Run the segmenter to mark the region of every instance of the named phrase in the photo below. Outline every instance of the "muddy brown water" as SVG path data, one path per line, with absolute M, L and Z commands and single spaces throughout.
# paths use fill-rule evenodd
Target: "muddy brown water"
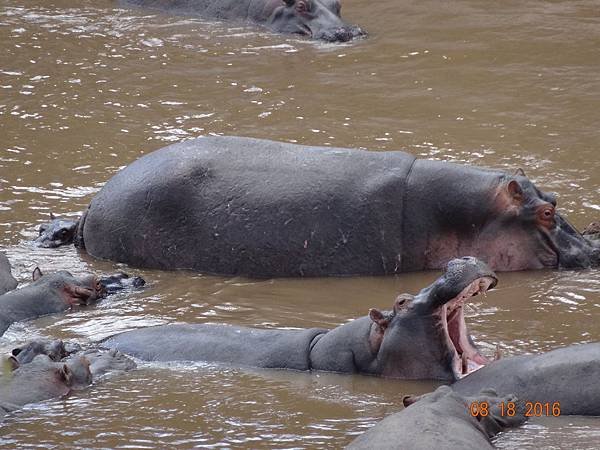
M 345 0 L 343 14 L 372 33 L 368 39 L 347 45 L 325 45 L 272 34 L 241 24 L 228 24 L 122 8 L 109 1 L 2 0 L 0 11 L 0 243 L 12 261 L 19 281 L 26 282 L 32 269 L 106 272 L 123 268 L 117 264 L 93 260 L 69 247 L 53 250 L 35 249 L 28 244 L 50 211 L 75 218 L 113 173 L 145 153 L 179 140 L 212 133 L 241 135 L 309 144 L 363 147 L 379 151 L 403 149 L 418 156 L 514 170 L 520 167 L 543 189 L 559 193 L 559 207 L 578 228 L 598 219 L 600 207 L 600 160 L 598 151 L 600 112 L 600 9 L 596 1 L 455 1 Z M 384 416 L 400 409 L 402 395 L 430 391 L 434 383 L 385 380 L 372 377 L 246 369 L 207 364 L 144 365 L 139 370 L 113 377 L 64 399 L 31 405 L 5 419 L 0 426 L 0 448 L 165 448 L 169 447 L 340 448 Z M 435 272 L 407 274 L 398 277 L 259 281 L 180 272 L 171 273 L 124 268 L 147 279 L 150 287 L 139 293 L 115 296 L 94 307 L 14 325 L 0 341 L 0 351 L 35 335 L 92 342 L 124 329 L 174 321 L 225 323 L 264 327 L 331 327 L 366 313 L 370 307 L 388 307 L 398 292 L 415 292 L 438 276 Z M 506 355 L 545 351 L 563 345 L 600 340 L 600 274 L 599 270 L 502 273 L 498 288 L 472 303 L 467 321 L 475 339 L 489 356 L 498 343 Z M 538 420 L 496 439 L 501 448 L 597 448 L 600 441 L 600 418 L 565 417 Z

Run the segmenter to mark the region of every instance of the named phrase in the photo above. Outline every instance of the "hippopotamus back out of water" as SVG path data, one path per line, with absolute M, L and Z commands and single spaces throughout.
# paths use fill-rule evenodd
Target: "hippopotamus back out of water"
M 600 416 L 600 343 L 589 343 L 570 346 L 535 355 L 523 355 L 504 358 L 493 362 L 452 385 L 453 389 L 461 395 L 472 395 L 484 387 L 491 387 L 501 395 L 513 393 L 523 402 L 529 402 L 532 406 L 537 402 L 552 408 L 555 403 L 559 406 L 561 415 L 585 415 Z
M 474 396 L 466 398 L 456 394 L 449 386 L 442 386 L 434 392 L 420 397 L 415 403 L 407 404 L 407 408 L 384 419 L 352 442 L 347 448 L 354 450 L 364 449 L 399 450 L 403 449 L 418 450 L 473 450 L 494 449 L 489 439 L 501 431 L 521 424 L 526 420 L 522 410 L 516 410 L 514 416 L 509 416 L 503 412 L 501 404 L 516 401 L 514 396 L 498 397 L 494 390 L 485 390 Z M 481 404 L 485 402 L 489 406 L 484 416 L 472 414 L 470 406 L 474 402 Z
M 480 355 L 469 336 L 463 314 L 463 303 L 469 298 L 496 285 L 496 276 L 486 265 L 476 259 L 467 257 L 449 262 L 445 275 L 413 297 L 405 293 L 397 299 L 391 312 L 381 312 L 373 308 L 368 315 L 344 324 L 332 330 L 316 329 L 294 330 L 255 329 L 222 325 L 190 324 L 163 325 L 126 332 L 107 339 L 103 345 L 144 360 L 157 361 L 205 361 L 257 367 L 373 374 L 393 378 L 454 380 L 486 363 L 487 359 Z
M 443 267 L 452 258 L 470 254 L 484 260 L 493 270 L 590 267 L 600 264 L 600 248 L 586 239 L 557 212 L 555 196 L 541 192 L 521 172 L 514 174 L 437 161 L 420 160 L 400 151 L 380 152 L 324 147 L 312 147 L 239 137 L 206 137 L 177 143 L 144 156 L 114 176 L 93 199 L 78 224 L 75 243 L 94 256 L 138 266 L 161 269 L 192 269 L 206 273 L 260 277 L 379 275 Z
M 121 0 L 120 4 L 159 9 L 181 14 L 195 14 L 208 19 L 231 20 L 243 20 L 253 22 L 265 26 L 271 30 L 277 32 L 297 35 L 330 42 L 345 42 L 357 37 L 364 36 L 365 32 L 356 26 L 345 23 L 340 17 L 341 5 L 339 0 Z

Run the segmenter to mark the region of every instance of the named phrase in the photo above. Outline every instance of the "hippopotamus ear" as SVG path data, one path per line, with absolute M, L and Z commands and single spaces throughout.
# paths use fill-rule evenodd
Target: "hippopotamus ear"
M 523 199 L 523 191 L 518 181 L 514 179 L 509 182 L 507 186 L 507 190 L 509 195 L 513 200 L 520 201 Z
M 13 371 L 17 369 L 20 365 L 18 361 L 15 357 L 15 356 L 10 355 L 8 359 L 8 363 L 11 371 Z
M 71 370 L 68 366 L 67 364 L 63 364 L 63 367 L 59 369 L 59 374 L 60 378 L 64 381 L 67 386 L 70 386 L 73 375 Z
M 50 220 L 53 221 L 57 218 L 55 216 L 51 211 L 50 213 Z
M 526 177 L 526 175 L 523 169 L 522 168 L 518 168 L 514 173 L 514 176 L 521 176 Z
M 33 281 L 37 281 L 39 279 L 43 276 L 43 274 L 39 267 L 36 267 L 33 272 L 32 275 L 32 277 Z
M 390 318 L 385 316 L 382 312 L 374 308 L 373 308 L 369 310 L 369 316 L 373 322 L 374 322 L 384 329 L 389 325 L 390 319 Z

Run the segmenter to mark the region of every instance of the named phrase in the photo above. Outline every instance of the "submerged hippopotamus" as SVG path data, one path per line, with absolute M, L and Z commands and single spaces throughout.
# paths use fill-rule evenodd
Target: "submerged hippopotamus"
M 66 311 L 74 306 L 87 305 L 107 295 L 132 286 L 140 286 L 145 283 L 140 277 L 129 278 L 127 274 L 120 273 L 102 278 L 90 274 L 82 277 L 75 277 L 66 271 L 61 271 L 47 275 L 43 275 L 40 269 L 36 268 L 33 273 L 33 283 L 23 288 L 9 292 L 0 296 L 0 337 L 13 322 L 31 319 L 44 315 Z
M 25 405 L 66 395 L 72 390 L 78 390 L 87 387 L 92 381 L 92 375 L 89 368 L 90 364 L 86 358 L 82 357 L 74 358 L 67 362 L 54 362 L 47 355 L 37 355 L 30 363 L 18 366 L 12 371 L 0 373 L 0 417 Z
M 8 412 L 18 409 L 24 405 L 66 395 L 72 390 L 82 389 L 109 372 L 130 370 L 136 367 L 134 362 L 118 351 L 110 350 L 91 349 L 84 351 L 76 344 L 63 342 L 59 340 L 50 341 L 46 340 L 38 340 L 14 349 L 8 360 L 8 367 L 0 373 L 0 417 Z
M 549 404 L 549 410 L 556 401 L 562 415 L 585 415 L 600 416 L 600 347 L 600 343 L 590 343 L 569 346 L 538 355 L 521 355 L 497 360 L 453 384 L 452 388 L 461 395 L 473 395 L 484 387 L 491 387 L 501 395 L 513 393 L 523 402 L 529 403 L 529 409 L 535 412 L 532 406 L 537 402 L 543 405 Z M 553 413 L 543 413 L 548 416 Z
M 4 253 L 0 251 L 0 295 L 1 295 L 16 288 L 18 283 L 16 279 L 12 275 L 10 262 Z
M 427 450 L 473 450 L 494 449 L 489 439 L 500 432 L 525 422 L 523 410 L 515 410 L 514 416 L 508 416 L 501 405 L 516 401 L 516 397 L 512 396 L 499 397 L 493 390 L 485 390 L 471 397 L 465 398 L 452 391 L 449 386 L 442 386 L 432 393 L 422 396 L 413 403 L 405 403 L 406 409 L 387 417 L 352 442 L 347 448 L 354 450 L 362 449 L 369 450 L 375 449 L 388 450 L 396 449 Z M 472 413 L 471 405 L 475 402 L 479 404 L 486 402 L 488 406 L 487 414 Z
M 120 4 L 159 9 L 181 14 L 194 14 L 209 19 L 249 21 L 266 27 L 272 31 L 309 37 L 309 38 L 331 42 L 345 42 L 357 37 L 366 36 L 365 32 L 359 27 L 345 23 L 340 17 L 341 5 L 339 0 L 176 0 L 121 0 Z
M 194 324 L 173 324 L 134 330 L 108 338 L 103 345 L 144 360 L 157 361 L 205 361 L 257 367 L 373 374 L 387 377 L 413 379 L 434 379 L 453 381 L 488 362 L 477 350 L 468 333 L 463 314 L 463 304 L 468 298 L 495 286 L 497 281 L 495 274 L 482 262 L 470 257 L 450 261 L 444 275 L 414 296 L 402 295 L 396 300 L 392 311 L 384 313 L 372 308 L 368 315 L 344 324 L 332 330 L 321 329 L 287 330 L 260 329 L 221 325 Z
M 83 350 L 80 345 L 72 342 L 64 342 L 61 340 L 51 340 L 39 339 L 27 343 L 12 350 L 9 360 L 14 367 L 20 367 L 32 361 L 39 355 L 44 355 L 52 361 L 58 362 L 63 361 L 69 361 L 75 358 L 83 357 L 88 361 L 89 369 L 94 380 L 102 376 L 107 373 L 117 371 L 127 371 L 136 368 L 135 362 L 116 350 L 109 350 L 94 348 Z
M 379 152 L 327 147 L 311 147 L 239 137 L 206 137 L 177 143 L 144 156 L 114 176 L 93 199 L 78 224 L 74 243 L 92 255 L 136 266 L 161 269 L 190 269 L 213 274 L 271 277 L 393 274 L 406 271 L 442 268 L 452 258 L 470 254 L 483 260 L 495 271 L 550 268 L 580 268 L 600 265 L 600 243 L 587 240 L 556 211 L 556 197 L 542 192 L 519 170 L 514 176 L 504 172 L 437 161 L 419 160 L 404 152 Z

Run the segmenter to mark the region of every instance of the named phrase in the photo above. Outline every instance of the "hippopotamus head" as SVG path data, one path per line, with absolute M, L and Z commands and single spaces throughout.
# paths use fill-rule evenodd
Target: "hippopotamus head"
M 36 268 L 33 273 L 33 280 L 37 286 L 43 289 L 52 289 L 59 292 L 65 303 L 71 306 L 80 305 L 84 306 L 90 303 L 106 296 L 106 290 L 99 279 L 95 275 L 91 274 L 75 277 L 67 271 L 60 271 L 47 275 L 43 275 L 40 269 Z
M 20 365 L 31 362 L 36 356 L 42 354 L 48 356 L 53 361 L 59 361 L 74 351 L 76 350 L 72 348 L 67 349 L 67 348 L 62 340 L 36 340 L 19 347 L 14 348 L 11 352 Z
M 123 272 L 119 272 L 114 274 L 101 277 L 100 281 L 105 290 L 107 295 L 110 295 L 126 289 L 134 288 L 142 288 L 145 284 L 145 280 L 138 276 L 131 277 L 127 274 Z
M 39 235 L 34 242 L 37 247 L 54 248 L 72 243 L 74 239 L 78 224 L 78 221 L 75 221 L 56 218 L 51 212 L 50 217 L 51 221 L 48 223 L 41 224 L 39 228 Z
M 491 266 L 498 270 L 518 270 L 536 268 L 586 268 L 600 265 L 600 242 L 587 239 L 560 214 L 556 210 L 557 203 L 555 194 L 542 192 L 526 177 L 520 168 L 514 175 L 504 177 L 494 192 L 492 219 L 485 223 L 480 233 L 480 255 Z
M 519 425 L 526 421 L 525 410 L 514 394 L 500 397 L 492 388 L 482 390 L 476 396 L 464 397 L 457 393 L 449 386 L 441 386 L 433 392 L 418 396 L 408 395 L 403 398 L 403 403 L 406 408 L 410 407 L 416 403 L 420 405 L 427 404 L 436 404 L 441 406 L 443 402 L 450 402 L 464 405 L 464 410 L 473 420 L 477 421 L 477 428 L 490 439 L 500 432 Z M 515 410 L 510 415 L 506 413 L 508 403 L 515 403 Z M 480 405 L 486 405 L 484 410 Z M 445 408 L 435 408 L 441 411 Z
M 369 316 L 374 323 L 371 328 L 369 339 L 372 352 L 377 354 L 378 372 L 387 377 L 420 379 L 424 378 L 454 381 L 487 363 L 488 359 L 480 354 L 469 335 L 464 318 L 463 305 L 469 298 L 494 287 L 497 283 L 497 278 L 493 271 L 483 262 L 473 257 L 465 257 L 448 262 L 445 273 L 432 284 L 422 290 L 416 296 L 402 295 L 395 301 L 393 312 L 385 314 L 375 309 L 370 309 Z
M 339 0 L 271 0 L 270 2 L 274 8 L 273 12 L 267 22 L 270 28 L 278 32 L 301 35 L 330 42 L 346 42 L 366 34 L 361 28 L 345 23 L 341 18 L 340 14 L 341 6 Z

